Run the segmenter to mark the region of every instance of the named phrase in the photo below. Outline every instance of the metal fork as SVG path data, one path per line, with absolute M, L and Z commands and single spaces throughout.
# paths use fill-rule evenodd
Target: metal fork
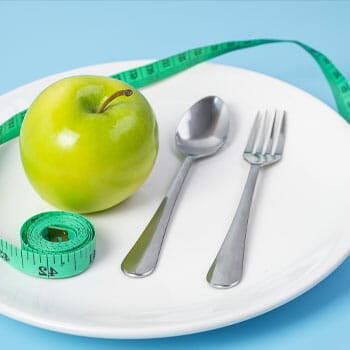
M 229 288 L 238 284 L 242 277 L 246 235 L 250 210 L 252 202 L 255 185 L 261 168 L 270 164 L 278 162 L 282 157 L 285 140 L 286 126 L 286 115 L 285 111 L 267 111 L 264 113 L 259 111 L 256 117 L 244 152 L 243 157 L 251 166 L 247 180 L 236 212 L 227 234 L 218 253 L 207 274 L 207 280 L 210 285 L 216 288 Z

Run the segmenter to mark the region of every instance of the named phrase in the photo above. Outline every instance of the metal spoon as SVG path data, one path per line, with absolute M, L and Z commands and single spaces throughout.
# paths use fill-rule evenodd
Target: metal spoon
M 184 156 L 184 160 L 167 193 L 150 222 L 135 244 L 131 249 L 120 266 L 126 275 L 134 277 L 144 277 L 150 275 L 154 270 L 157 264 L 162 245 L 174 206 L 184 180 L 194 160 L 212 155 L 218 151 L 223 145 L 227 138 L 229 127 L 229 120 L 227 108 L 222 99 L 215 96 L 209 96 L 200 100 L 191 107 L 184 115 L 178 126 L 175 138 L 175 143 L 177 148 Z

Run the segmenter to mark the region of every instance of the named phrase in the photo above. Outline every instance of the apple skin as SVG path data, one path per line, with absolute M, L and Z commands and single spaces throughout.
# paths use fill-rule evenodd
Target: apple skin
M 20 151 L 23 167 L 30 182 L 39 195 L 50 204 L 58 208 L 79 213 L 89 213 L 103 210 L 114 206 L 130 196 L 143 184 L 153 168 L 158 152 L 158 128 L 155 116 L 150 105 L 144 96 L 136 89 L 121 81 L 107 77 L 86 75 L 69 77 L 58 81 L 49 86 L 34 100 L 25 117 L 20 131 Z M 111 101 L 103 113 L 96 113 L 102 103 L 115 92 L 124 89 L 131 89 L 133 93 L 129 96 L 120 96 Z

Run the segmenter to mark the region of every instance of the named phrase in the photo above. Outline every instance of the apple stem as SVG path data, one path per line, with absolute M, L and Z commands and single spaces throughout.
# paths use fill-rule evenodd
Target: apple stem
M 134 92 L 130 89 L 126 89 L 122 90 L 119 90 L 114 93 L 107 98 L 99 108 L 96 113 L 103 113 L 107 108 L 110 102 L 116 98 L 123 95 L 126 96 L 131 96 L 133 93 Z

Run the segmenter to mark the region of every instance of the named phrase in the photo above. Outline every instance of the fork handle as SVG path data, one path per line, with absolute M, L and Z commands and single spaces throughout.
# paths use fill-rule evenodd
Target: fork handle
M 207 280 L 210 285 L 216 288 L 228 288 L 232 287 L 240 282 L 242 276 L 245 245 L 246 236 L 249 216 L 255 187 L 261 165 L 257 164 L 253 164 L 250 169 L 246 183 L 236 212 L 223 243 L 218 253 L 207 274 Z

